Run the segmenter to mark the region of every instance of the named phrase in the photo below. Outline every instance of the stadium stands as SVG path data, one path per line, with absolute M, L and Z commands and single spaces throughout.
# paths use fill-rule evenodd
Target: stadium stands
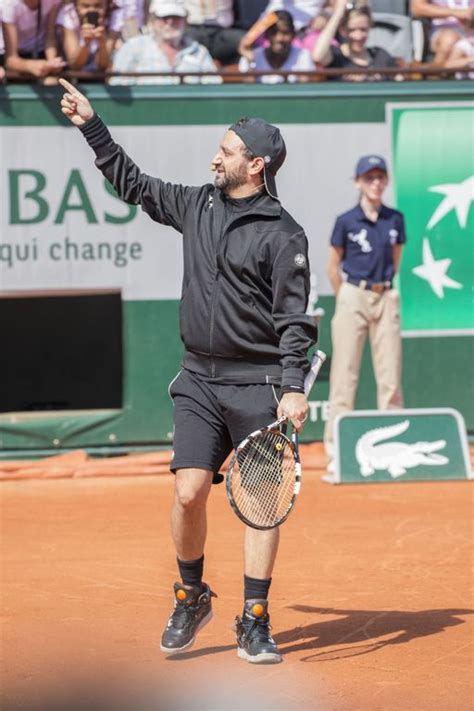
M 367 46 L 372 47 L 378 46 L 383 48 L 393 56 L 399 58 L 403 59 L 406 64 L 413 60 L 413 43 L 411 19 L 407 15 L 379 12 L 373 14 L 373 25 L 369 35 Z
M 399 15 L 409 16 L 409 7 L 408 0 L 373 0 L 369 3 L 373 13 L 387 13 Z
M 98 16 L 96 30 L 88 28 L 89 35 L 95 33 L 92 45 L 82 22 L 75 27 L 77 38 L 73 53 L 70 48 L 71 42 L 66 45 L 62 18 L 71 16 L 80 17 L 81 0 L 25 0 L 2 0 L 0 10 L 0 81 L 38 81 L 44 83 L 55 83 L 59 74 L 65 71 L 73 78 L 107 81 L 109 73 L 117 73 L 114 57 L 129 41 L 137 43 L 137 37 L 154 33 L 153 25 L 150 21 L 150 0 L 115 0 L 113 7 L 105 0 L 97 0 L 98 12 L 87 13 Z M 398 61 L 402 72 L 397 78 L 413 79 L 432 78 L 465 78 L 472 75 L 474 60 L 473 24 L 465 24 L 465 33 L 458 45 L 466 54 L 466 58 L 453 63 L 452 57 L 446 56 L 446 61 L 439 61 L 440 54 L 433 51 L 433 31 L 431 19 L 413 13 L 421 5 L 407 0 L 355 0 L 349 7 L 369 6 L 374 18 L 366 48 L 380 47 Z M 238 39 L 254 25 L 270 6 L 268 0 L 230 0 L 222 5 L 222 35 L 232 39 L 232 46 L 227 48 L 219 41 L 218 52 L 213 45 L 213 32 L 219 29 L 207 8 L 213 3 L 197 3 L 192 0 L 177 0 L 188 12 L 192 12 L 190 33 L 207 32 L 212 41 L 206 44 L 224 81 L 251 81 L 259 78 L 252 65 L 243 76 L 239 71 L 239 56 L 234 53 Z M 334 69 L 328 72 L 319 63 L 313 72 L 301 74 L 299 79 L 303 81 L 320 81 L 325 78 L 348 79 L 348 74 Z M 316 37 L 323 27 L 297 29 L 297 35 L 294 41 L 295 46 L 304 47 L 304 40 L 311 34 Z M 27 23 L 36 38 L 31 48 L 29 44 L 12 46 L 12 37 L 21 38 Z M 174 81 L 182 81 L 180 69 L 171 62 L 168 73 L 162 65 L 149 72 L 174 74 Z M 330 16 L 337 0 L 322 1 L 318 17 Z M 108 52 L 98 51 L 101 26 L 108 35 Z M 263 52 L 268 50 L 268 40 L 261 34 L 254 46 Z M 377 78 L 392 79 L 395 72 L 382 68 Z M 202 15 L 203 28 L 199 29 L 196 23 L 198 4 Z M 334 39 L 335 45 L 343 43 L 344 37 L 340 29 Z M 281 81 L 288 81 L 288 73 L 281 72 Z M 129 83 L 135 83 L 129 72 Z M 299 80 L 293 73 L 291 81 Z M 80 54 L 80 62 L 76 61 L 76 54 Z M 135 29 L 130 31 L 130 21 Z M 108 8 L 104 13 L 101 6 Z

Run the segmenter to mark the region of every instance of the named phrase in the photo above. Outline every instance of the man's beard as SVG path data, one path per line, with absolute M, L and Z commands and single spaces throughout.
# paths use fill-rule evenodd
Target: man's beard
M 232 190 L 239 188 L 247 183 L 247 175 L 245 166 L 242 166 L 239 171 L 234 172 L 221 175 L 217 174 L 214 183 L 215 187 L 226 193 Z

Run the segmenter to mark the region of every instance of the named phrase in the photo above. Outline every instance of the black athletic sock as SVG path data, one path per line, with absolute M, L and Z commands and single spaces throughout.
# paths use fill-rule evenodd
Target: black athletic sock
M 178 567 L 182 581 L 185 585 L 195 585 L 193 586 L 201 585 L 203 574 L 204 554 L 202 557 L 196 560 L 184 561 L 177 558 Z
M 244 575 L 244 599 L 267 599 L 269 590 L 271 584 L 272 578 L 264 579 L 257 579 Z

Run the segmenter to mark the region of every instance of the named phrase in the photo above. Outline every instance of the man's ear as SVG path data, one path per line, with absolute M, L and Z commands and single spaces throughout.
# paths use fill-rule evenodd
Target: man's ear
M 260 157 L 253 158 L 249 165 L 249 173 L 252 175 L 256 175 L 262 171 L 263 171 L 265 164 L 264 160 Z

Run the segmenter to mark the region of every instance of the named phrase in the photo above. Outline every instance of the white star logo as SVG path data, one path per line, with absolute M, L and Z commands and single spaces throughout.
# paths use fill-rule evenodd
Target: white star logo
M 436 225 L 443 217 L 453 209 L 455 209 L 459 224 L 463 228 L 465 228 L 471 203 L 474 199 L 474 176 L 472 176 L 459 183 L 436 185 L 428 188 L 429 191 L 444 194 L 445 197 L 438 206 L 428 222 L 427 228 L 430 229 Z
M 462 284 L 452 279 L 447 275 L 447 271 L 451 264 L 452 260 L 448 258 L 437 260 L 433 258 L 428 238 L 424 238 L 423 243 L 423 263 L 412 269 L 412 272 L 419 277 L 426 280 L 438 298 L 444 298 L 444 288 L 459 289 L 463 288 Z

